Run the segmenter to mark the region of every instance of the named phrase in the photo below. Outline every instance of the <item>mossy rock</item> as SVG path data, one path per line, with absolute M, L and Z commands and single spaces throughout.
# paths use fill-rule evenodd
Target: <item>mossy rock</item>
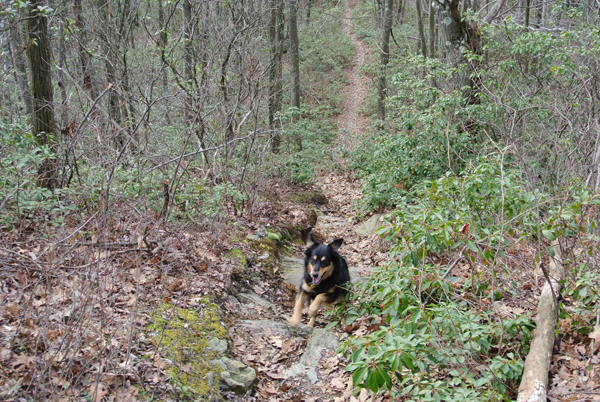
M 294 244 L 302 245 L 306 242 L 303 234 L 306 230 L 301 227 L 302 226 L 296 225 L 283 225 L 279 227 L 279 231 L 281 238 L 283 242 L 288 242 Z
M 214 373 L 220 370 L 209 361 L 221 356 L 221 351 L 214 347 L 215 340 L 227 340 L 228 336 L 226 329 L 222 326 L 217 305 L 208 300 L 199 309 L 187 309 L 176 307 L 168 303 L 162 304 L 152 315 L 153 322 L 146 329 L 157 344 L 160 355 L 172 363 L 165 372 L 168 376 L 172 378 L 182 391 L 178 397 L 182 400 L 207 400 L 216 398 L 222 400 L 218 392 L 220 379 L 215 379 Z M 192 390 L 186 392 L 182 390 Z
M 225 256 L 232 259 L 236 262 L 238 263 L 238 268 L 242 270 L 243 270 L 248 267 L 248 260 L 245 254 L 239 249 L 233 249 L 225 254 Z
M 274 273 L 275 268 L 279 266 L 279 261 L 281 250 L 278 242 L 272 240 L 267 237 L 263 237 L 256 241 L 251 241 L 250 245 L 253 250 L 257 252 L 258 256 L 258 261 L 266 271 L 270 274 Z
M 310 203 L 318 205 L 324 205 L 328 203 L 328 200 L 324 193 L 318 190 L 314 191 L 306 192 L 300 192 L 290 196 L 290 200 L 295 202 L 306 203 Z

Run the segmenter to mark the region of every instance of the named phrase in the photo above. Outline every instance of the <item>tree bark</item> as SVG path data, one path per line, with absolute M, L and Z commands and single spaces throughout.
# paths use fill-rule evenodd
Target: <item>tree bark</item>
M 43 0 L 34 0 L 31 4 L 27 26 L 30 42 L 27 53 L 29 62 L 31 92 L 32 98 L 32 122 L 33 134 L 39 145 L 53 147 L 53 137 L 58 134 L 54 112 L 53 97 L 53 87 L 51 69 L 51 55 L 46 15 L 38 8 L 44 5 Z M 38 170 L 38 183 L 43 187 L 53 190 L 58 184 L 58 165 L 50 158 L 45 158 Z
M 293 84 L 292 85 L 292 106 L 295 107 L 300 108 L 300 86 L 299 63 L 299 49 L 297 23 L 297 0 L 289 0 L 289 27 L 290 49 L 290 59 Z
M 103 29 L 99 29 L 99 35 L 101 42 L 106 73 L 106 79 L 110 88 L 108 95 L 109 101 L 109 120 L 115 121 L 120 128 L 122 125 L 122 118 L 119 98 L 116 91 L 119 84 L 117 81 L 117 70 L 115 64 L 118 60 L 118 42 L 111 37 L 115 34 L 115 28 L 113 22 L 112 5 L 110 0 L 97 0 L 97 6 L 100 19 Z M 116 126 L 113 130 L 113 137 L 117 150 L 120 151 L 126 142 L 125 134 Z
M 275 122 L 275 114 L 281 111 L 282 71 L 283 37 L 283 30 L 284 26 L 283 17 L 284 12 L 282 0 L 269 0 L 270 11 L 269 34 L 269 42 L 271 57 L 269 68 L 269 92 L 268 97 L 269 101 L 268 108 L 268 112 L 269 126 L 272 133 L 271 138 L 271 148 L 273 153 L 278 153 L 281 140 Z
M 423 57 L 427 57 L 427 47 L 423 24 L 421 9 L 421 0 L 415 0 L 415 6 L 417 18 L 417 25 L 419 34 L 420 42 L 420 47 L 421 53 Z
M 384 101 L 387 95 L 387 80 L 386 82 L 387 65 L 389 61 L 389 42 L 392 25 L 392 13 L 394 0 L 387 0 L 387 7 L 384 2 L 381 7 L 385 7 L 385 14 L 382 33 L 382 43 L 380 57 L 380 66 L 378 86 L 377 116 L 379 120 L 385 120 L 385 108 Z
M 446 44 L 446 52 L 449 64 L 453 67 L 457 67 L 466 62 L 465 61 L 461 47 L 465 47 L 471 52 L 477 54 L 481 54 L 481 47 L 478 27 L 464 19 L 459 8 L 460 4 L 460 0 L 438 0 L 439 5 L 438 14 L 439 25 L 442 33 L 443 40 Z M 451 83 L 452 89 L 461 89 L 466 86 L 472 88 L 466 95 L 468 103 L 476 103 L 477 99 L 475 95 L 477 91 L 471 77 L 468 66 L 465 71 L 456 74 Z M 496 18 L 504 4 L 505 0 L 497 0 L 496 2 L 483 19 L 483 23 L 489 23 Z
M 88 44 L 87 35 L 87 30 L 85 26 L 83 16 L 81 10 L 81 0 L 73 0 L 71 5 L 74 18 L 75 25 L 77 28 L 79 35 L 77 43 L 78 43 L 78 51 L 79 61 L 82 77 L 82 83 L 90 98 L 95 99 L 96 95 L 91 78 L 92 72 L 91 58 L 87 49 Z
M 10 42 L 14 68 L 14 74 L 17 84 L 21 91 L 22 99 L 25 105 L 27 114 L 31 116 L 33 112 L 32 107 L 32 99 L 27 77 L 27 62 L 23 54 L 23 50 L 25 43 L 23 42 L 19 26 L 14 26 Z
M 565 277 L 565 272 L 562 262 L 560 246 L 558 242 L 554 242 L 552 246 L 556 255 L 551 258 L 547 281 L 543 287 L 538 304 L 536 320 L 536 327 L 531 344 L 530 351 L 526 359 L 518 395 L 517 402 L 546 402 L 547 396 L 548 374 L 550 367 L 554 342 L 554 332 L 558 310 L 557 300 Z
M 435 58 L 435 10 L 433 6 L 433 1 L 431 0 L 429 2 L 429 58 Z

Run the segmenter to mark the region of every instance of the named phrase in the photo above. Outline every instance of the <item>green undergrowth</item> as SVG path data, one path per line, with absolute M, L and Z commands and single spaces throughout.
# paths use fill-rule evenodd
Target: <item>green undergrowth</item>
M 345 369 L 352 371 L 354 386 L 414 401 L 507 401 L 515 396 L 535 324 L 527 313 L 497 314 L 502 303 L 523 298 L 524 290 L 512 274 L 515 270 L 514 261 L 525 258 L 531 266 L 547 262 L 553 252 L 549 242 L 557 239 L 577 245 L 582 252 L 564 261 L 570 269 L 580 260 L 577 278 L 586 278 L 595 271 L 584 261 L 597 250 L 595 211 L 600 202 L 588 188 L 576 182 L 566 190 L 564 199 L 557 199 L 539 191 L 530 191 L 521 184 L 520 172 L 506 168 L 502 153 L 480 158 L 459 174 L 447 174 L 436 180 L 422 182 L 387 217 L 386 225 L 378 230 L 379 234 L 391 243 L 390 252 L 395 261 L 379 267 L 366 283 L 356 285 L 353 306 L 345 308 L 338 307 L 347 325 L 362 317 L 368 318 L 373 324 L 367 334 L 350 336 L 340 348 L 351 361 Z M 580 280 L 568 287 L 576 300 L 598 303 L 597 292 Z M 471 268 L 467 278 L 449 271 L 450 266 L 459 261 Z M 537 251 L 532 260 L 530 250 Z M 586 331 L 590 327 L 579 321 Z
M 146 329 L 152 338 L 158 345 L 158 353 L 168 363 L 168 367 L 165 371 L 175 389 L 183 400 L 195 400 L 212 396 L 218 396 L 219 378 L 214 373 L 219 373 L 220 369 L 213 367 L 208 361 L 217 357 L 217 353 L 209 348 L 209 341 L 229 338 L 226 329 L 222 326 L 218 311 L 217 305 L 207 299 L 198 309 L 186 309 L 176 307 L 169 303 L 165 303 L 158 307 L 152 315 L 152 323 Z

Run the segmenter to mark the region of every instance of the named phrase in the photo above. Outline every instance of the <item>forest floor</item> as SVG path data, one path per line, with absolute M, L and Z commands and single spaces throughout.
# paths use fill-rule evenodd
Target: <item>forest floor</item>
M 360 185 L 351 172 L 332 170 L 316 176 L 314 185 L 298 186 L 278 181 L 265 183 L 261 198 L 247 215 L 239 216 L 232 206 L 225 222 L 177 224 L 165 222 L 130 205 L 116 205 L 112 214 L 91 210 L 86 221 L 66 219 L 55 226 L 49 219 L 0 236 L 0 282 L 3 304 L 0 308 L 0 400 L 17 402 L 35 400 L 92 402 L 159 400 L 200 400 L 192 390 L 196 378 L 210 378 L 210 374 L 194 363 L 208 352 L 205 344 L 201 350 L 178 341 L 191 334 L 196 345 L 226 340 L 225 353 L 253 369 L 257 376 L 248 392 L 231 390 L 220 393 L 225 400 L 236 401 L 379 402 L 385 397 L 371 396 L 364 389 L 354 396 L 350 373 L 344 370 L 346 359 L 335 352 L 337 345 L 350 335 L 370 332 L 370 322 L 359 319 L 351 325 L 325 330 L 330 320 L 320 313 L 314 330 L 303 325 L 293 329 L 287 325 L 298 284 L 280 262 L 285 260 L 301 272 L 304 233 L 297 228 L 311 229 L 324 241 L 344 238 L 340 253 L 346 258 L 356 280 L 369 274 L 370 269 L 387 260 L 386 245 L 374 234 L 356 234 L 361 226 L 352 214 L 352 204 L 361 198 Z M 355 56 L 345 69 L 348 83 L 343 92 L 345 101 L 338 119 L 338 142 L 346 149 L 352 149 L 368 127 L 368 120 L 362 113 L 372 79 L 362 71 L 370 56 L 367 46 L 353 35 L 351 14 L 357 0 L 347 0 L 343 29 L 355 46 Z M 574 332 L 558 346 L 561 356 L 555 356 L 551 386 L 554 391 L 562 387 L 567 395 L 591 381 L 583 378 L 587 365 L 600 367 L 597 357 L 589 359 L 582 339 Z M 515 278 L 535 285 L 518 306 L 535 309 L 535 295 L 542 278 Z M 267 234 L 278 231 L 282 241 L 266 242 Z M 218 317 L 211 308 L 217 305 Z M 514 311 L 521 307 L 507 306 Z

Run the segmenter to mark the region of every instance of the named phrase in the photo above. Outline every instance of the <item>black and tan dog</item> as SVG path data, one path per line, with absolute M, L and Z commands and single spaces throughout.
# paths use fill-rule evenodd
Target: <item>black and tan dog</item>
M 302 317 L 302 310 L 307 300 L 311 301 L 309 306 L 308 315 L 310 319 L 308 326 L 313 326 L 319 310 L 323 304 L 331 304 L 342 298 L 347 291 L 341 285 L 351 280 L 347 264 L 343 257 L 338 254 L 338 250 L 344 239 L 337 239 L 328 245 L 322 244 L 315 240 L 311 232 L 307 237 L 307 248 L 304 261 L 304 276 L 300 286 L 292 317 L 289 321 L 290 325 L 297 326 Z

